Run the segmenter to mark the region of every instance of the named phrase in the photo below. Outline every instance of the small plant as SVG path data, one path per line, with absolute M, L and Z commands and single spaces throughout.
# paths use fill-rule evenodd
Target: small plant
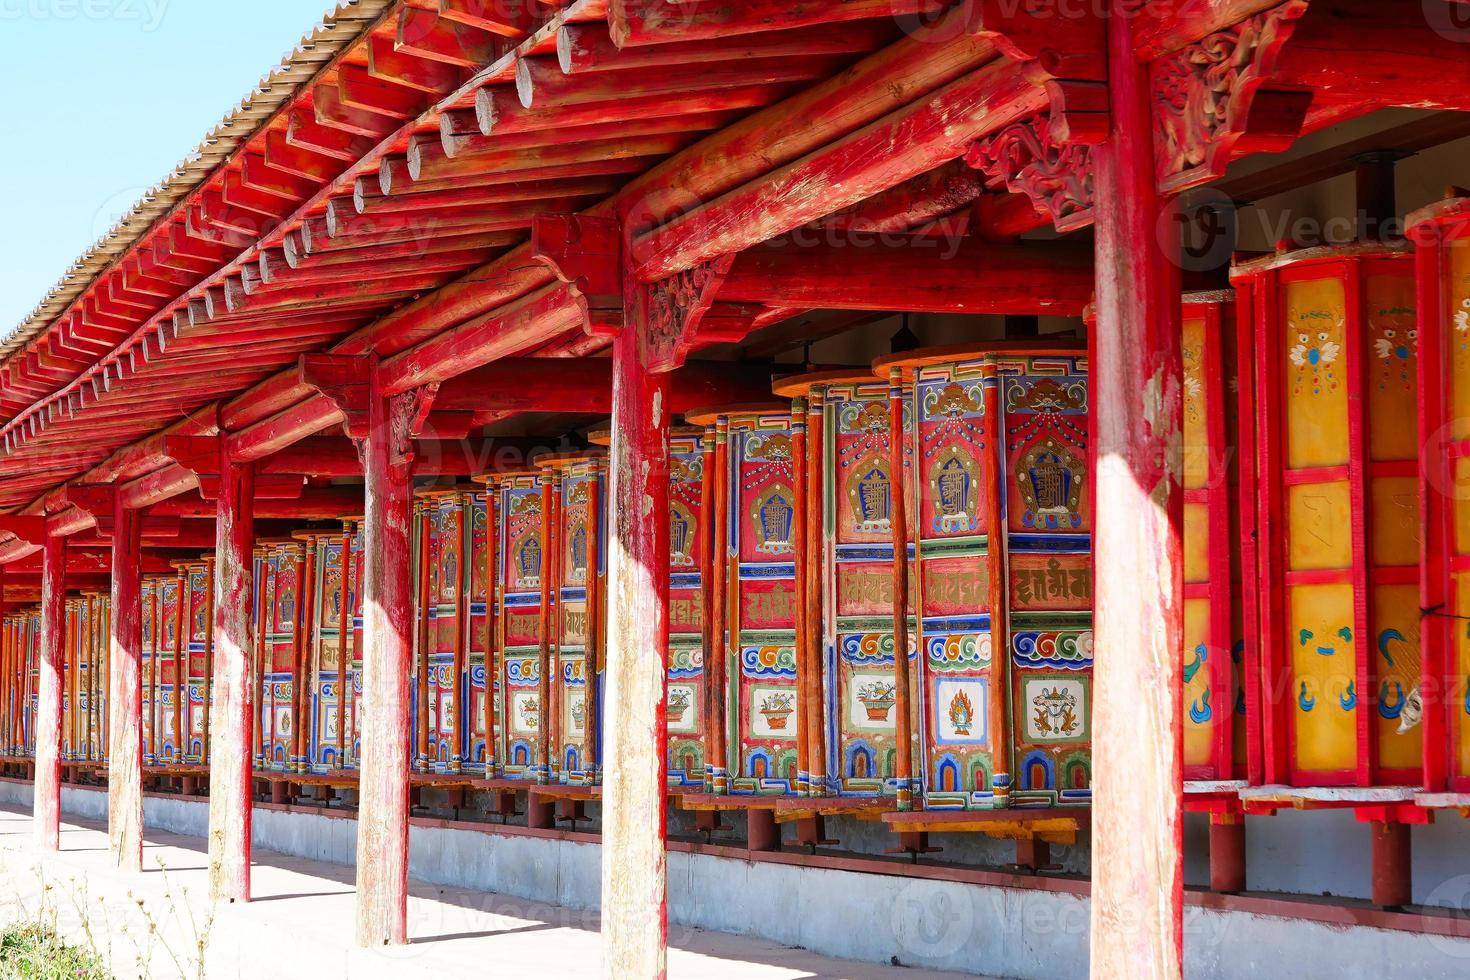
M 69 945 L 60 939 L 54 929 L 40 921 L 13 925 L 0 934 L 0 978 L 24 978 L 32 980 L 107 980 L 112 976 L 101 957 L 92 951 L 80 946 Z

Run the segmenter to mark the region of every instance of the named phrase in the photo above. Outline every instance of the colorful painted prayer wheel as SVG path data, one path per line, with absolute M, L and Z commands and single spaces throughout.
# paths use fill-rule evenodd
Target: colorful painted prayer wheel
M 212 555 L 198 561 L 178 563 L 183 600 L 182 613 L 184 626 L 183 639 L 185 673 L 187 692 L 175 714 L 177 729 L 187 734 L 185 762 L 208 763 L 210 686 L 212 679 L 212 666 L 214 615 L 213 581 L 214 561 Z
M 798 588 L 808 627 L 799 634 L 809 643 L 804 662 L 818 665 L 802 704 L 809 710 L 811 787 L 815 794 L 894 795 L 898 793 L 893 601 L 894 505 L 889 384 L 874 377 L 871 370 L 828 370 L 784 378 L 773 386 L 777 395 L 794 398 L 793 412 L 806 412 L 806 490 L 802 497 L 807 514 L 806 573 Z M 827 732 L 833 735 L 832 745 L 825 745 Z M 912 423 L 905 412 L 905 432 Z
M 599 778 L 599 680 L 604 669 L 603 630 L 605 606 L 603 540 L 606 464 L 602 452 L 542 455 L 535 462 L 542 474 L 542 504 L 548 530 L 547 573 L 542 576 L 540 597 L 541 635 L 541 701 L 548 706 L 542 744 L 551 765 L 548 782 L 582 786 L 595 785 Z
M 670 787 L 696 791 L 713 788 L 706 769 L 705 730 L 709 696 L 706 681 L 707 628 L 716 594 L 704 588 L 712 579 L 712 509 L 714 445 L 697 426 L 672 429 L 669 442 L 670 466 L 669 514 L 670 529 L 669 646 L 667 664 L 667 780 Z M 591 433 L 588 440 L 597 445 L 610 445 L 610 433 L 605 430 Z
M 181 588 L 179 584 L 182 576 L 164 575 L 145 575 L 142 580 L 142 655 L 143 677 L 142 721 L 145 765 L 162 765 L 182 762 L 182 753 L 173 708 L 177 702 L 178 678 L 182 676 Z
M 1421 730 L 1403 715 L 1420 681 L 1418 449 L 1416 414 L 1418 351 L 1413 257 L 1406 248 L 1367 244 L 1286 251 L 1236 265 L 1231 274 L 1256 342 L 1258 512 L 1265 782 L 1303 787 L 1419 784 L 1422 770 Z
M 535 780 L 548 772 L 540 734 L 543 701 L 540 688 L 542 577 L 547 544 L 543 526 L 542 473 L 538 472 L 498 473 L 476 478 L 486 484 L 492 512 L 494 571 L 491 594 L 493 657 L 492 681 L 497 695 L 490 701 L 493 717 L 489 728 L 496 733 L 486 774 L 511 779 Z
M 966 809 L 1088 803 L 1091 795 L 1090 721 L 1092 690 L 1091 440 L 1087 357 L 1076 346 L 998 345 L 979 350 L 950 348 L 893 355 L 875 361 L 875 371 L 890 380 L 890 398 L 905 397 L 914 422 L 904 451 L 912 456 L 907 496 L 914 501 L 916 535 L 916 649 L 921 651 L 916 708 L 926 809 Z M 895 618 L 908 595 L 895 589 Z
M 1241 505 L 1241 447 L 1253 439 L 1249 409 L 1253 355 L 1249 330 L 1239 331 L 1234 290 L 1184 294 L 1182 323 L 1183 389 L 1184 587 L 1184 770 L 1187 781 L 1205 783 L 1259 778 L 1259 755 L 1250 751 L 1247 719 L 1258 698 L 1258 647 L 1255 641 L 1255 593 L 1243 587 L 1243 567 L 1255 568 L 1254 493 Z
M 85 683 L 84 708 L 86 712 L 86 730 L 83 740 L 86 761 L 102 761 L 106 759 L 108 748 L 107 732 L 108 680 L 107 661 L 109 638 L 110 598 L 107 594 L 83 593 L 84 608 L 82 612 L 83 675 Z
M 301 625 L 306 618 L 307 548 L 303 542 L 289 539 L 260 542 L 257 551 L 256 580 L 262 584 L 262 599 L 257 610 L 256 633 L 260 656 L 260 678 L 259 729 L 263 758 L 261 767 L 270 771 L 292 772 L 305 771 L 305 741 L 298 743 L 299 715 L 297 699 L 301 689 L 299 667 L 305 645 Z
M 467 650 L 467 616 L 462 606 L 467 594 L 464 500 L 471 492 L 449 487 L 418 492 L 415 497 L 414 560 L 416 575 L 413 712 L 416 741 L 415 771 L 445 773 L 461 771 L 465 751 L 458 737 L 462 730 L 459 694 Z
M 341 669 L 341 636 L 344 628 L 351 634 L 352 593 L 343 589 L 343 535 L 311 531 L 294 535 L 304 549 L 301 569 L 304 588 L 300 595 L 302 618 L 292 631 L 292 692 L 296 698 L 292 729 L 301 737 L 303 762 L 298 762 L 296 772 L 322 773 L 340 767 L 339 760 L 347 753 L 346 732 L 339 728 L 340 708 L 338 698 Z M 300 654 L 296 659 L 296 636 L 300 635 Z M 355 581 L 349 566 L 349 583 Z M 351 562 L 351 548 L 345 557 Z
M 820 698 L 820 664 L 806 665 L 796 638 L 806 634 L 797 583 L 804 554 L 806 516 L 801 489 L 806 472 L 806 412 L 796 417 L 787 402 L 703 409 L 685 414 L 689 424 L 705 429 L 703 438 L 713 445 L 712 509 L 716 519 L 712 589 L 724 600 L 719 609 L 719 634 L 728 645 L 727 656 L 706 658 L 710 710 L 706 722 L 707 769 L 712 792 L 748 795 L 794 795 L 806 791 L 810 773 L 811 697 Z
M 1452 197 L 1409 215 L 1409 234 L 1417 246 L 1419 385 L 1422 394 L 1419 425 L 1421 495 L 1425 520 L 1421 548 L 1422 663 L 1424 681 L 1417 694 L 1397 706 L 1399 727 L 1411 726 L 1422 715 L 1424 784 L 1432 792 L 1470 793 L 1470 580 L 1470 197 Z

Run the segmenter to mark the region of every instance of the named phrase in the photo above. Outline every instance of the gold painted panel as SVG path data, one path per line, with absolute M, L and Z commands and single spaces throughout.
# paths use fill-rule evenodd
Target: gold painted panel
M 1446 344 L 1451 374 L 1450 418 L 1448 422 L 1451 437 L 1458 440 L 1470 438 L 1470 239 L 1460 239 L 1446 244 L 1447 273 L 1449 277 Z
M 1409 460 L 1417 457 L 1417 379 L 1418 341 L 1415 311 L 1415 279 L 1410 271 L 1403 274 L 1375 275 L 1368 278 L 1365 289 L 1367 328 L 1365 382 L 1368 400 L 1368 455 L 1371 460 Z
M 1205 389 L 1205 321 L 1202 317 L 1184 320 L 1182 341 L 1184 398 L 1183 403 L 1184 424 L 1183 485 L 1185 489 L 1198 489 L 1208 486 L 1211 449 L 1208 432 L 1208 395 Z
M 1348 380 L 1345 361 L 1346 308 L 1343 283 L 1335 278 L 1287 283 L 1284 288 L 1285 320 L 1283 327 L 1283 341 L 1287 466 L 1296 469 L 1346 464 L 1348 460 Z
M 1207 504 L 1187 502 L 1183 508 L 1184 581 L 1188 583 L 1208 582 L 1210 577 L 1208 524 L 1209 510 Z
M 1299 585 L 1288 588 L 1289 632 L 1293 686 L 1290 692 L 1294 730 L 1292 749 L 1295 768 L 1305 770 L 1346 770 L 1356 767 L 1356 713 L 1359 694 L 1356 690 L 1356 657 L 1353 627 L 1353 591 L 1349 584 Z
M 1459 554 L 1470 553 L 1470 458 L 1459 458 L 1452 461 L 1451 469 L 1452 485 L 1448 490 L 1451 500 L 1454 528 L 1454 553 Z
M 1372 520 L 1370 530 L 1371 561 L 1374 566 L 1408 566 L 1418 564 L 1420 542 L 1418 505 L 1418 480 L 1414 477 L 1380 477 L 1370 480 L 1369 491 L 1370 512 Z
M 1330 483 L 1293 485 L 1287 488 L 1288 520 L 1288 567 L 1292 570 L 1315 569 L 1344 569 L 1352 564 L 1351 511 L 1349 484 L 1345 480 Z
M 1208 650 L 1209 623 L 1211 602 L 1207 599 L 1187 599 L 1184 603 L 1183 645 L 1184 655 L 1184 765 L 1189 766 L 1203 766 L 1213 763 L 1211 741 L 1214 728 L 1212 714 L 1212 698 L 1209 657 L 1221 652 Z
M 1374 718 L 1378 728 L 1378 761 L 1380 765 L 1393 768 L 1418 768 L 1422 763 L 1422 725 L 1403 728 L 1402 709 L 1409 695 L 1420 683 L 1420 664 L 1419 592 L 1417 585 L 1378 585 L 1372 591 L 1372 616 L 1375 648 L 1372 652 L 1372 660 L 1378 680 L 1378 703 Z
M 1470 685 L 1470 624 L 1463 620 L 1456 620 L 1451 634 L 1455 637 L 1453 656 L 1455 671 L 1448 686 L 1448 696 L 1454 699 L 1452 711 L 1452 716 L 1458 719 L 1458 730 L 1452 727 L 1451 731 L 1457 735 L 1455 750 L 1458 775 L 1470 774 L 1470 717 L 1464 710 L 1464 705 L 1470 701 L 1470 693 L 1466 689 L 1466 685 Z M 1454 612 L 1458 615 L 1470 615 L 1470 571 L 1453 575 Z

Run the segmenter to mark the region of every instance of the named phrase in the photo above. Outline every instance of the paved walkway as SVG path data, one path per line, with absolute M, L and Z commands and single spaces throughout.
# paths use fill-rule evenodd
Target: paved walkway
M 0 804 L 0 925 L 46 916 L 72 941 L 92 946 L 110 958 L 117 977 L 150 976 L 307 978 L 360 977 L 597 976 L 600 970 L 597 915 L 484 892 L 410 882 L 409 947 L 391 950 L 363 950 L 353 946 L 353 869 L 256 850 L 251 904 L 210 909 L 203 839 L 150 830 L 145 837 L 144 874 L 123 875 L 111 867 L 104 824 L 75 818 L 63 821 L 60 853 L 42 857 L 32 848 L 30 811 Z M 670 926 L 669 974 L 674 977 L 779 979 L 815 977 L 930 980 L 957 975 L 842 961 L 748 937 Z

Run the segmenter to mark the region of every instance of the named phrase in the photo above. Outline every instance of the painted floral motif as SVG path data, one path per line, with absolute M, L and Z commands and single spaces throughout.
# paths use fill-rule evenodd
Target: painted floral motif
M 790 694 L 777 692 L 766 696 L 761 702 L 759 710 L 765 717 L 770 728 L 775 731 L 785 730 L 790 717 L 794 712 L 794 695 Z
M 1302 332 L 1297 335 L 1297 342 L 1289 351 L 1292 363 L 1298 367 L 1309 367 L 1318 368 L 1328 366 L 1335 362 L 1340 353 L 1340 346 L 1331 340 L 1329 332 L 1324 331 L 1314 334 Z
M 893 682 L 873 681 L 859 687 L 857 694 L 858 700 L 863 704 L 869 720 L 880 722 L 887 721 L 896 700 L 896 686 Z
M 1461 300 L 1461 308 L 1454 313 L 1453 322 L 1456 331 L 1463 334 L 1470 333 L 1470 297 Z

